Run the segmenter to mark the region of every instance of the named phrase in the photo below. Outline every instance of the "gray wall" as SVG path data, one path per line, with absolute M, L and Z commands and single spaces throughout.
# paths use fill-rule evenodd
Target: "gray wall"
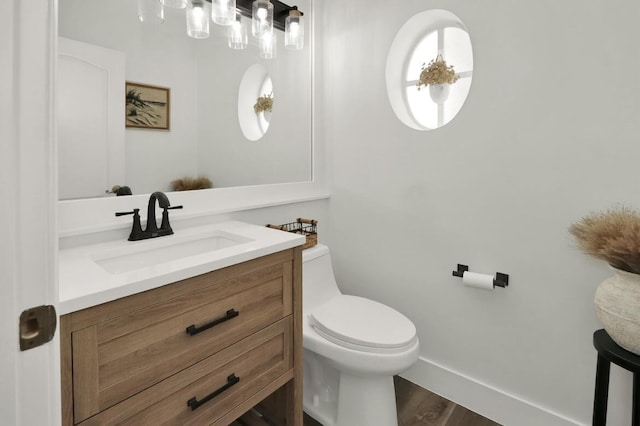
M 638 157 L 640 153 L 640 84 L 637 77 L 640 66 L 640 4 L 631 0 L 598 1 L 588 0 L 549 1 L 501 0 L 479 2 L 458 0 L 348 1 L 328 0 L 325 5 L 324 112 L 326 141 L 333 145 L 333 183 L 328 232 L 337 276 L 343 291 L 375 298 L 400 310 L 416 323 L 421 343 L 421 361 L 405 376 L 508 425 L 590 423 L 596 355 L 591 343 L 593 331 L 600 328 L 592 304 L 595 286 L 610 273 L 606 265 L 578 253 L 566 229 L 589 211 L 609 208 L 620 202 L 637 208 L 639 204 Z M 464 20 L 473 40 L 475 73 L 470 94 L 459 115 L 445 127 L 428 133 L 411 130 L 397 120 L 389 104 L 385 86 L 385 63 L 388 49 L 401 25 L 417 12 L 437 8 L 448 9 Z M 511 275 L 510 288 L 488 292 L 462 287 L 461 280 L 450 275 L 457 263 L 467 263 L 475 272 L 503 272 Z M 613 367 L 610 400 L 610 425 L 630 423 L 630 375 Z

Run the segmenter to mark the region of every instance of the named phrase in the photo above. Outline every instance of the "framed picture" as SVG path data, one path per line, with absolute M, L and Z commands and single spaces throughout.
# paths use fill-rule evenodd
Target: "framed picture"
M 162 87 L 148 85 L 130 82 L 126 82 L 126 115 L 125 120 L 127 128 L 138 128 L 168 130 L 170 129 L 170 89 Z

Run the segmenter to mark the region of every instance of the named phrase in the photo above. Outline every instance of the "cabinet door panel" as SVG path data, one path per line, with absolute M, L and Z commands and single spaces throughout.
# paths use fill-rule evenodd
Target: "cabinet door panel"
M 74 352 L 74 356 L 81 356 L 84 362 L 74 367 L 75 422 L 77 422 L 108 408 L 273 323 L 291 313 L 291 262 L 280 263 L 212 285 L 164 302 L 141 307 L 140 310 L 97 324 L 91 334 L 82 329 L 73 333 L 74 344 L 83 349 L 81 353 Z M 194 335 L 186 333 L 189 326 L 201 327 L 224 316 L 232 308 L 238 315 Z M 98 365 L 84 366 L 88 360 Z
M 255 393 L 268 385 L 281 376 L 291 372 L 293 365 L 291 354 L 292 335 L 292 317 L 288 317 L 223 350 L 106 410 L 86 420 L 82 425 L 130 425 L 153 424 L 196 425 L 211 424 Z M 238 382 L 193 410 L 187 402 L 194 398 L 199 401 L 206 400 L 207 396 L 229 383 L 229 377 L 232 373 L 239 378 Z

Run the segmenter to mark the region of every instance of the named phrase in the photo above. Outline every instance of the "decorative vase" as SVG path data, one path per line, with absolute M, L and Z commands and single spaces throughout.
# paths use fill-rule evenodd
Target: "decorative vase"
M 614 275 L 601 282 L 596 290 L 594 301 L 597 316 L 612 339 L 620 346 L 627 350 L 636 354 L 640 354 L 640 275 L 612 268 Z
M 443 104 L 448 98 L 450 91 L 450 84 L 446 83 L 442 84 L 429 84 L 429 92 L 432 100 L 437 104 Z

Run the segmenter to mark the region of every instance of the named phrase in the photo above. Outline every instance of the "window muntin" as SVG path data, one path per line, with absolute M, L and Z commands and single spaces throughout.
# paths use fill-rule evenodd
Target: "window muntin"
M 444 126 L 456 116 L 464 103 L 470 88 L 473 68 L 470 39 L 467 32 L 457 27 L 444 27 L 426 34 L 416 45 L 408 61 L 408 65 L 405 71 L 405 93 L 407 106 L 413 118 L 419 126 L 425 129 L 433 129 Z M 429 61 L 436 58 L 439 53 L 449 65 L 453 65 L 459 78 L 455 83 L 450 85 L 450 94 L 444 103 L 438 104 L 430 98 L 428 86 L 418 90 L 416 85 L 423 64 L 428 65 Z

